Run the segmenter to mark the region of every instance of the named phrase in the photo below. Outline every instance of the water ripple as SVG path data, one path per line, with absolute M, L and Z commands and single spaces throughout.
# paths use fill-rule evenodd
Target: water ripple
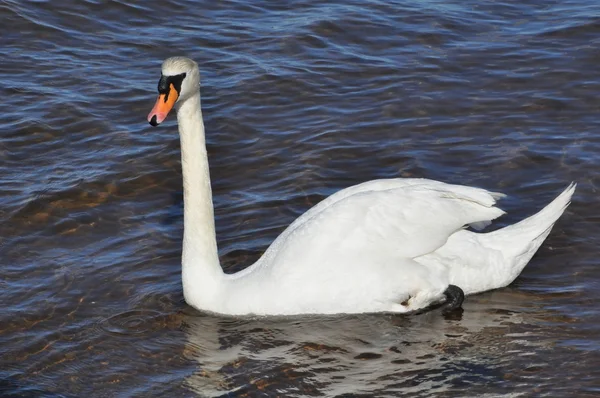
M 164 316 L 164 315 L 157 311 L 145 310 L 133 310 L 113 315 L 113 316 L 103 320 L 99 323 L 99 327 L 106 332 L 117 335 L 134 337 L 148 332 L 153 330 L 158 319 Z
M 597 47 L 600 6 L 589 0 L 553 2 L 399 1 L 343 1 L 201 2 L 185 0 L 24 2 L 1 1 L 3 61 L 0 66 L 5 104 L 0 144 L 0 295 L 4 310 L 0 318 L 0 392 L 21 395 L 71 396 L 310 395 L 452 396 L 524 394 L 583 396 L 597 393 L 599 334 L 597 246 L 600 240 L 598 193 L 600 189 L 598 119 L 600 76 Z M 151 129 L 144 119 L 155 98 L 160 64 L 167 56 L 184 54 L 198 60 L 222 267 L 230 273 L 250 265 L 292 220 L 338 189 L 370 179 L 390 177 L 424 177 L 478 186 L 510 194 L 501 205 L 509 213 L 497 222 L 502 226 L 534 213 L 572 180 L 579 182 L 574 201 L 523 275 L 508 288 L 468 298 L 462 320 L 445 320 L 435 314 L 413 317 L 364 316 L 290 320 L 227 320 L 195 313 L 183 301 L 180 277 L 182 197 L 179 143 L 173 116 L 159 129 Z M 569 365 L 568 384 L 563 375 L 555 363 Z

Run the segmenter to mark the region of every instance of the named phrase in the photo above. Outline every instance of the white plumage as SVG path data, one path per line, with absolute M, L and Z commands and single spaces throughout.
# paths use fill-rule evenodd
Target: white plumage
M 516 278 L 544 240 L 568 204 L 575 189 L 574 183 L 539 213 L 518 223 L 490 233 L 477 233 L 464 229 L 467 224 L 480 229 L 504 213 L 494 205 L 503 195 L 481 189 L 422 179 L 392 179 L 371 181 L 342 190 L 322 201 L 297 219 L 278 237 L 255 264 L 233 275 L 224 274 L 218 260 L 211 192 L 200 102 L 198 66 L 188 58 L 176 57 L 165 60 L 162 70 L 164 80 L 185 74 L 176 103 L 181 142 L 184 183 L 184 235 L 182 261 L 182 277 L 186 301 L 197 309 L 231 315 L 275 315 L 380 312 L 407 312 L 421 309 L 444 300 L 444 292 L 450 284 L 457 285 L 468 294 L 506 286 Z M 147 119 L 155 126 L 157 112 L 165 116 L 161 97 Z

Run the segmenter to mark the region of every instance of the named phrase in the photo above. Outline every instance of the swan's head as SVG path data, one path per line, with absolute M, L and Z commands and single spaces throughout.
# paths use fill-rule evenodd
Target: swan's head
M 176 104 L 181 104 L 194 95 L 198 95 L 200 79 L 198 65 L 191 59 L 184 57 L 173 57 L 165 60 L 162 65 L 162 73 L 158 85 L 159 96 L 152 110 L 148 115 L 148 121 L 152 126 L 156 126 L 164 121 L 171 110 Z

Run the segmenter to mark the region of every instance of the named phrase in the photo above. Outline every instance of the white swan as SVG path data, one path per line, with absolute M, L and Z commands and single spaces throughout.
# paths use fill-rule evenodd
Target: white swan
M 154 126 L 164 121 L 172 107 L 176 106 L 181 144 L 184 197 L 184 230 L 182 260 L 183 291 L 187 303 L 199 310 L 229 315 L 275 315 L 392 312 L 401 313 L 419 310 L 446 300 L 448 309 L 458 308 L 462 302 L 462 292 L 469 294 L 506 286 L 516 278 L 544 240 L 569 203 L 575 188 L 574 183 L 540 212 L 516 224 L 488 233 L 477 233 L 466 230 L 464 226 L 482 227 L 504 213 L 494 205 L 503 195 L 481 189 L 422 179 L 391 179 L 371 181 L 342 190 L 324 200 L 297 219 L 277 238 L 256 263 L 235 274 L 224 274 L 219 262 L 215 232 L 211 188 L 199 89 L 200 78 L 197 64 L 188 58 L 174 57 L 164 61 L 158 87 L 159 97 L 147 120 Z

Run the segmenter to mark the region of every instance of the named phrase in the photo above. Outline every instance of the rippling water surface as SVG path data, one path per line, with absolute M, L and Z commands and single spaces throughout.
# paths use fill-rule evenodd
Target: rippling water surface
M 322 396 L 573 396 L 600 395 L 600 223 L 600 115 L 600 2 L 589 0 L 508 1 L 432 0 L 404 1 L 270 1 L 37 1 L 1 0 L 0 7 L 2 61 L 0 67 L 3 108 L 0 153 L 0 395 L 26 397 Z M 497 225 L 509 224 L 534 213 L 574 180 L 580 183 L 572 204 L 522 275 L 508 288 L 466 298 L 463 319 L 446 320 L 436 311 L 418 316 L 375 315 L 284 319 L 226 319 L 198 313 L 183 303 L 180 275 L 182 195 L 178 136 L 174 118 L 160 128 L 151 128 L 144 119 L 154 103 L 162 59 L 185 54 L 199 62 L 221 259 L 227 272 L 249 266 L 290 221 L 334 191 L 365 180 L 397 176 L 429 178 L 483 187 L 510 195 L 501 205 L 509 212 Z

